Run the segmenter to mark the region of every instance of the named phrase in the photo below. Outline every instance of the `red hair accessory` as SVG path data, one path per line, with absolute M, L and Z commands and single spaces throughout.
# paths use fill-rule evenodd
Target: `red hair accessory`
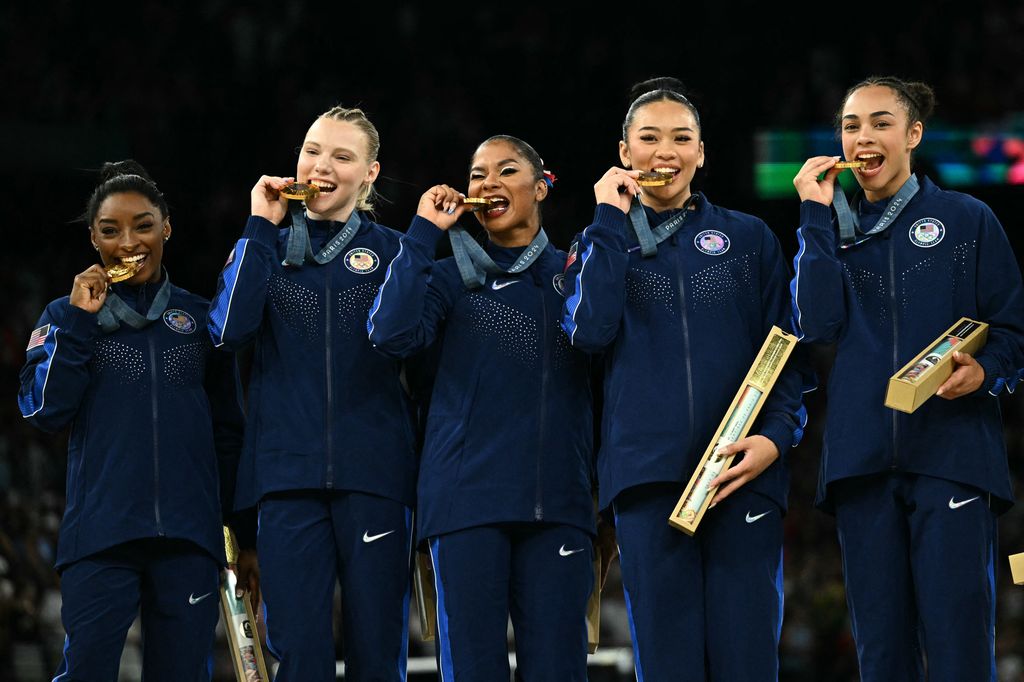
M 544 169 L 543 176 L 545 181 L 548 187 L 553 187 L 554 183 L 557 181 L 557 177 L 550 171 Z

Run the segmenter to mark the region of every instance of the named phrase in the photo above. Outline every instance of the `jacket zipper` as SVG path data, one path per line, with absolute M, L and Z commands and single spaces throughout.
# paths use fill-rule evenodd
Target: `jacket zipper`
M 898 328 L 895 268 L 895 254 L 894 241 L 891 235 L 888 235 L 889 246 L 890 302 L 892 314 L 893 341 L 892 370 L 893 374 L 899 369 L 898 360 Z M 892 439 L 893 455 L 891 469 L 896 469 L 898 465 L 898 421 L 898 412 L 890 409 L 892 424 Z
M 681 249 L 676 249 L 678 270 L 677 271 L 677 281 L 680 303 L 681 326 L 683 335 L 683 349 L 687 374 L 688 406 L 688 431 L 690 442 L 687 446 L 687 452 L 692 445 L 694 434 L 694 397 L 692 375 L 692 363 L 689 338 L 685 280 L 685 271 Z
M 161 517 L 159 501 L 159 462 L 158 397 L 157 384 L 158 376 L 154 340 L 150 334 L 149 342 L 151 377 L 152 431 L 153 429 L 153 455 L 154 475 L 153 479 L 154 501 L 154 512 L 158 535 L 164 536 Z
M 538 445 L 536 459 L 536 486 L 535 497 L 534 518 L 537 522 L 543 519 L 542 460 L 544 449 L 544 438 L 547 401 L 546 396 L 549 377 L 548 346 L 548 324 L 546 300 L 544 287 L 542 283 L 537 285 L 540 292 L 542 316 L 541 320 L 542 360 L 541 392 L 539 404 L 540 410 L 538 434 Z
M 332 319 L 331 310 L 332 306 L 330 272 L 324 265 L 325 281 L 325 317 L 326 321 L 325 334 L 325 370 L 326 392 L 325 432 L 326 442 L 326 480 L 325 484 L 327 489 L 333 488 L 333 429 L 332 425 L 333 405 L 333 374 L 331 358 L 332 340 Z

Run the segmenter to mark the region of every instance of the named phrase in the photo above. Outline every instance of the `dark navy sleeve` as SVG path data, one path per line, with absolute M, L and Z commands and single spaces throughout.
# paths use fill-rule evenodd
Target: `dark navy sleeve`
M 21 384 L 18 399 L 21 414 L 35 426 L 47 432 L 57 431 L 71 423 L 77 413 L 90 380 L 88 363 L 92 356 L 92 342 L 100 332 L 95 315 L 70 304 L 67 298 L 50 303 L 39 320 L 30 340 L 25 364 L 20 373 Z
M 799 444 L 806 421 L 806 411 L 802 401 L 802 394 L 814 387 L 813 373 L 810 369 L 800 345 L 797 345 L 766 400 L 761 416 L 759 433 L 775 443 L 781 457 L 785 455 L 789 448 Z M 789 291 L 786 286 L 789 279 L 789 272 L 778 240 L 766 225 L 761 224 L 763 229 L 760 262 L 762 301 L 762 332 L 765 339 L 774 324 L 789 333 L 793 333 Z
M 977 275 L 978 288 L 976 296 L 979 318 L 990 325 L 986 346 L 976 354 L 976 359 L 985 371 L 985 379 L 981 389 L 995 396 L 1005 389 L 1012 392 L 1018 381 L 1024 374 L 1024 297 L 1021 275 L 1014 253 L 998 220 L 987 206 L 983 206 L 982 218 L 979 232 Z
M 241 454 L 245 419 L 241 408 L 241 388 L 235 355 L 227 351 L 214 349 L 207 358 L 206 373 L 204 385 L 210 405 L 215 450 L 217 455 L 222 517 L 235 532 L 241 546 L 246 548 L 255 547 L 255 509 L 233 511 L 239 462 Z
M 610 345 L 617 335 L 621 324 L 625 302 L 625 281 L 628 264 L 626 233 L 626 214 L 610 204 L 597 204 L 593 223 L 582 232 L 574 243 L 576 257 L 565 274 L 567 293 L 561 324 L 573 346 L 587 352 L 597 352 Z
M 227 265 L 219 275 L 217 292 L 211 304 L 208 320 L 208 328 L 215 346 L 225 345 L 232 350 L 237 350 L 253 338 L 261 324 L 270 276 L 277 260 L 277 239 L 280 228 L 267 220 L 257 216 L 250 216 L 242 236 L 235 245 Z
M 812 201 L 803 201 L 800 207 L 801 224 L 797 232 L 799 248 L 794 261 L 795 274 L 790 287 L 793 305 L 794 331 L 802 341 L 831 343 L 838 338 L 846 316 L 842 265 L 838 259 L 836 237 L 831 222 L 831 207 Z
M 454 284 L 446 279 L 433 258 L 438 241 L 445 233 L 428 220 L 418 216 L 413 219 L 408 231 L 401 239 L 398 253 L 389 266 L 383 283 L 370 310 L 367 327 L 370 342 L 376 350 L 389 357 L 402 358 L 410 357 L 432 344 L 454 301 Z

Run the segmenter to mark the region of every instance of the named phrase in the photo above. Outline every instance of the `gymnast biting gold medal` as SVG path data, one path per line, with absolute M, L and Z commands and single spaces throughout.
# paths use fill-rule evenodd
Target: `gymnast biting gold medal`
M 279 191 L 280 195 L 286 198 L 291 199 L 306 201 L 316 198 L 320 194 L 320 189 L 316 186 L 312 184 L 297 182 L 291 182 L 284 187 Z
M 124 281 L 134 276 L 139 269 L 139 266 L 144 258 L 143 254 L 124 259 L 120 262 L 106 266 L 105 271 L 111 279 L 112 284 Z
M 675 173 L 655 170 L 650 171 L 641 171 L 637 178 L 637 182 L 640 186 L 649 187 L 655 187 L 664 186 L 670 183 Z
M 499 203 L 505 203 L 504 201 L 481 197 L 463 197 L 460 202 L 469 205 L 469 211 L 476 211 L 489 208 Z

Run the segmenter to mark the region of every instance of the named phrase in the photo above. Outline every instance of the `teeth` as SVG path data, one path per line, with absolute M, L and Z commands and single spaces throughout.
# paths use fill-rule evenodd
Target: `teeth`
M 679 170 L 675 168 L 667 167 L 653 167 L 652 171 L 660 173 L 664 173 L 675 174 L 679 172 Z
M 882 155 L 879 153 L 867 153 L 863 154 L 859 154 L 856 158 L 860 160 L 864 160 L 881 157 Z
M 134 256 L 124 257 L 120 259 L 122 263 L 130 263 L 137 262 L 143 260 L 146 256 L 146 254 L 139 254 Z
M 310 180 L 309 183 L 324 192 L 330 192 L 336 189 L 336 185 L 325 181 L 317 180 Z

